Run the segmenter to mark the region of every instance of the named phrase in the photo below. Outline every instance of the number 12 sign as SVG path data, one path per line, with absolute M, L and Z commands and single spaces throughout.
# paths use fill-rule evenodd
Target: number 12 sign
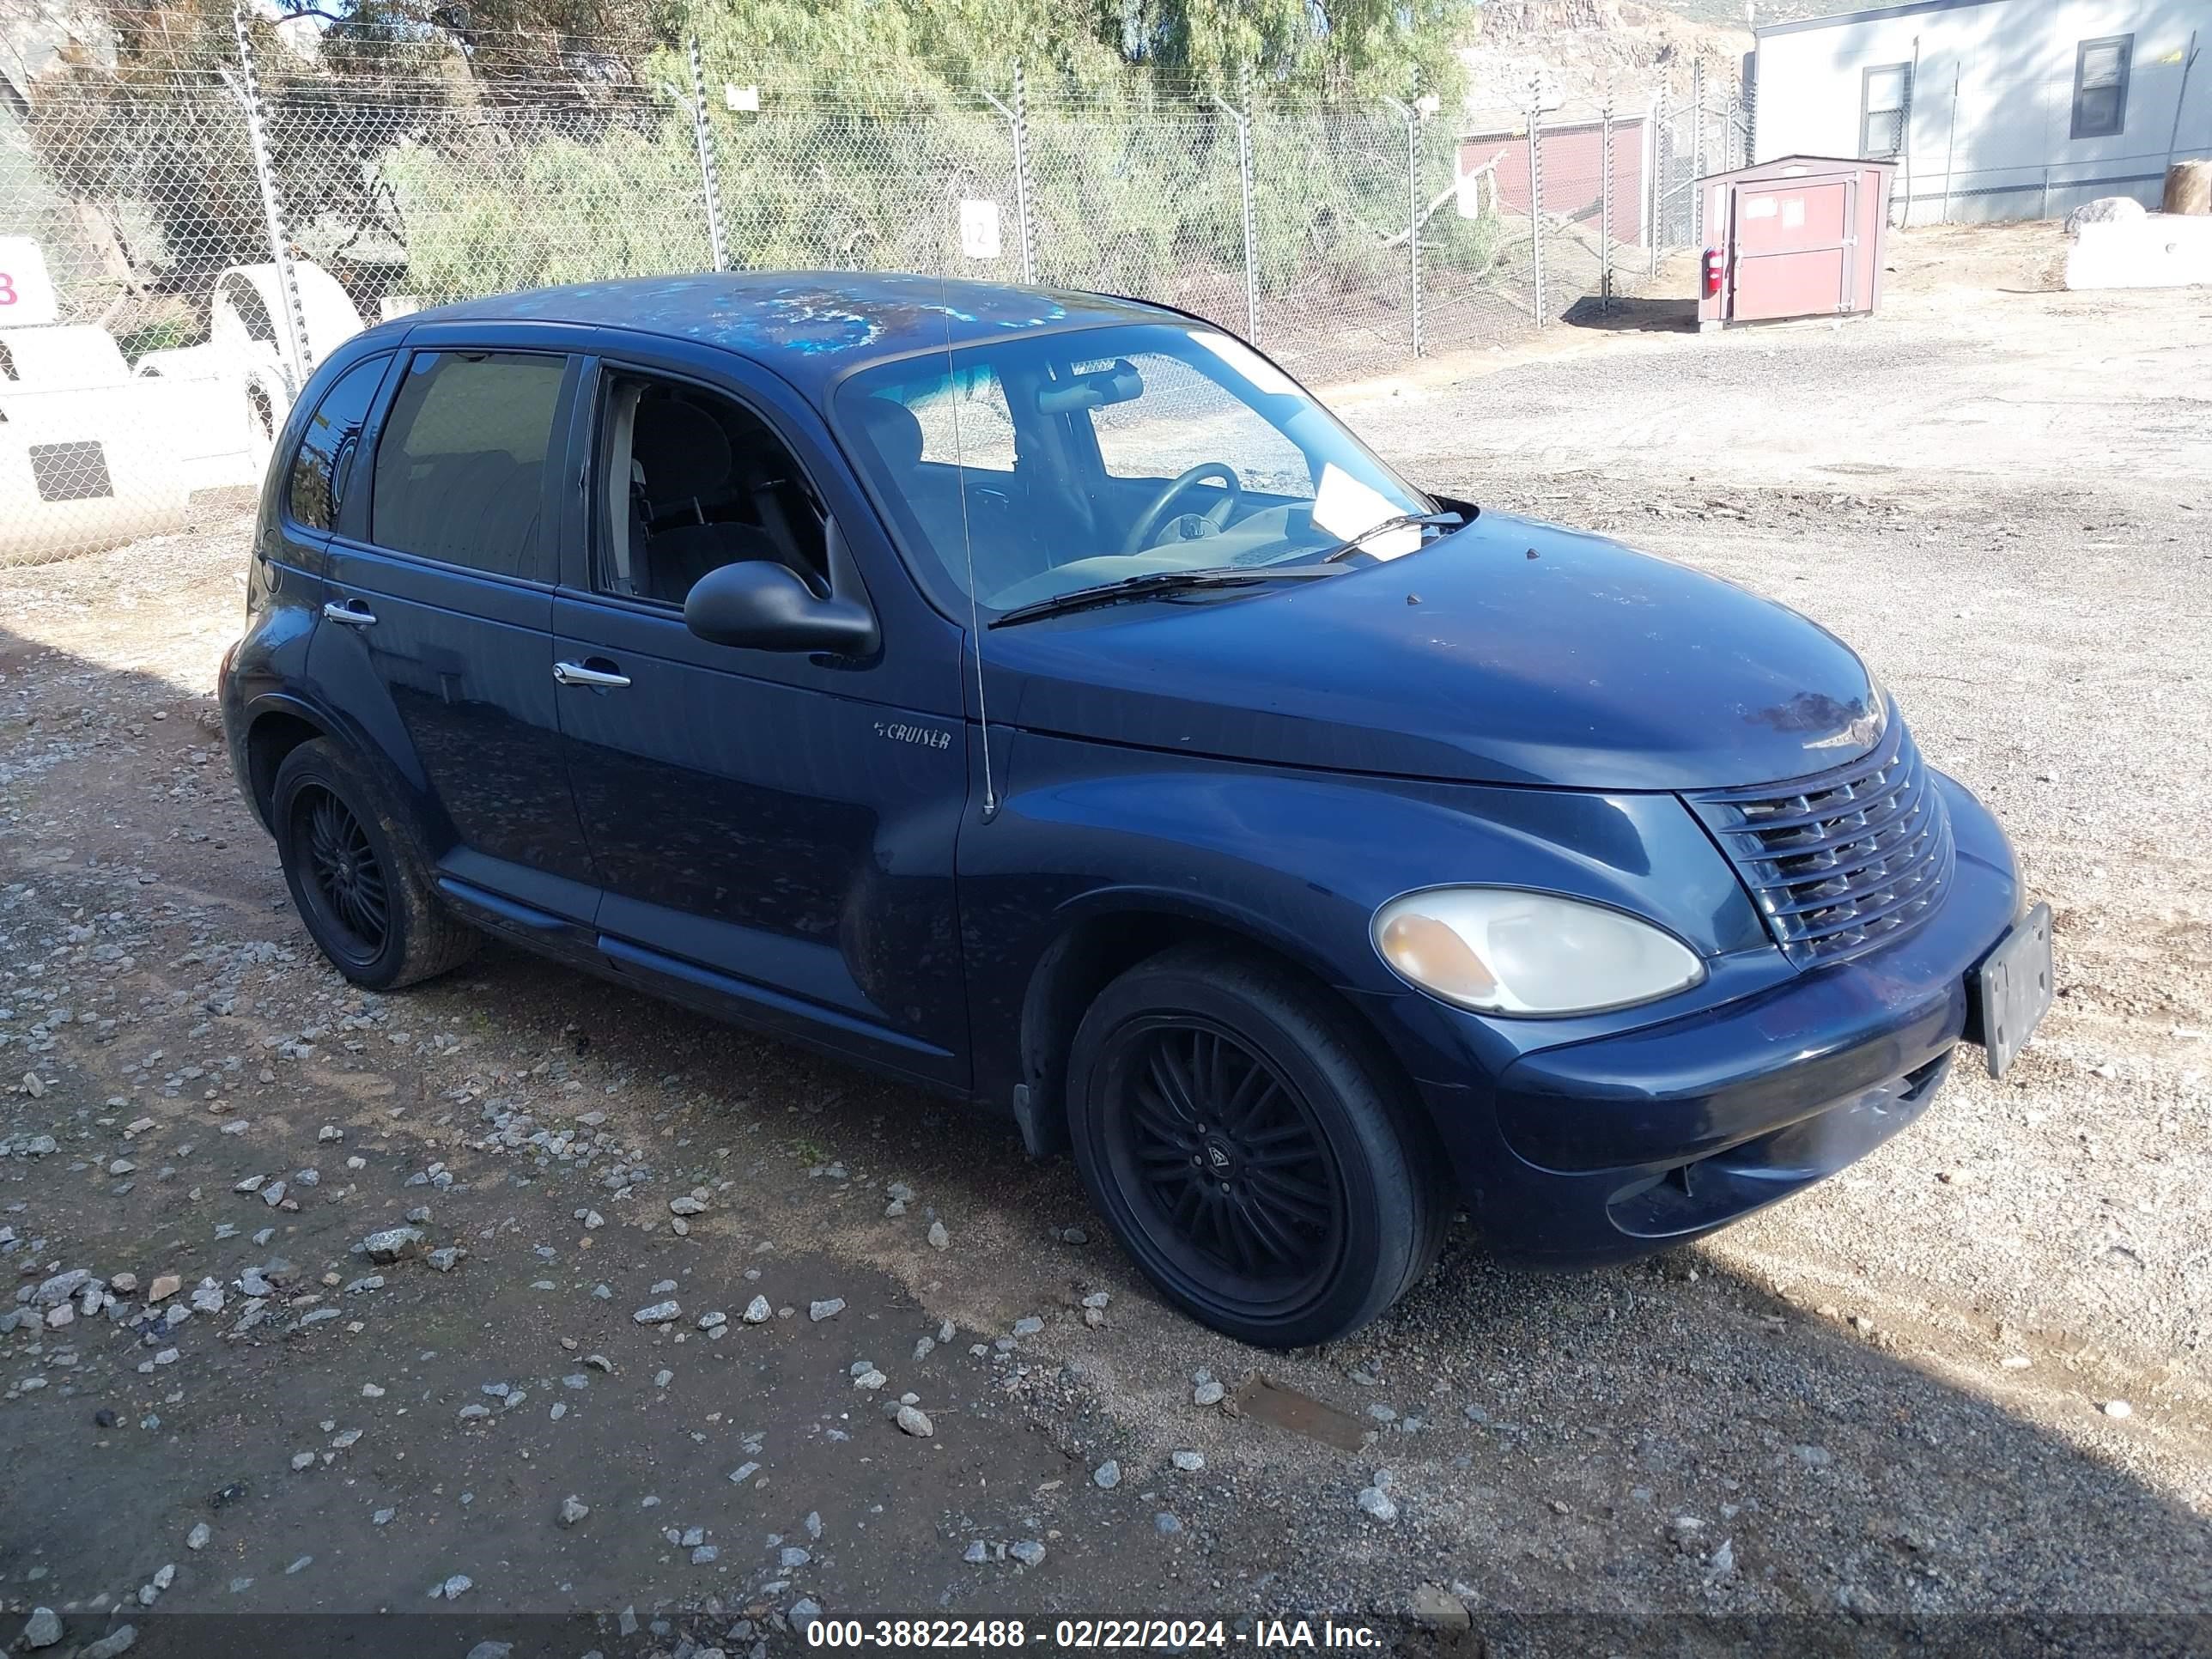
M 59 319 L 58 300 L 40 246 L 29 237 L 0 237 L 0 328 L 52 325 Z

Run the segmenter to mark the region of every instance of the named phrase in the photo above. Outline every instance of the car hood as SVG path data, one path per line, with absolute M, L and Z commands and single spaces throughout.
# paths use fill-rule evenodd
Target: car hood
M 988 632 L 983 650 L 993 714 L 1025 727 L 1085 738 L 1267 763 L 1419 777 L 1605 790 L 1693 790 L 1781 781 L 1827 769 L 1870 750 L 1885 719 L 1882 700 L 1856 655 L 1832 635 L 1794 611 L 1719 580 L 1602 538 L 1486 511 L 1473 523 L 1413 555 L 1331 578 L 1109 606 Z

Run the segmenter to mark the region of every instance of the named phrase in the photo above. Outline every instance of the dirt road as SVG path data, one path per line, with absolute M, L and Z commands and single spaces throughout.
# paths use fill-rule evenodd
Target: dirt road
M 1992 803 L 2058 919 L 2062 998 L 2031 1052 L 2001 1085 L 1964 1066 L 1924 1121 L 1856 1168 L 1700 1248 L 1617 1272 L 1550 1279 L 1494 1267 L 1462 1230 L 1427 1284 L 1355 1341 L 1266 1359 L 1168 1314 L 1104 1237 L 1065 1164 L 1032 1165 L 1001 1125 L 497 949 L 450 979 L 388 999 L 347 988 L 305 943 L 267 841 L 234 795 L 207 694 L 242 611 L 242 515 L 212 503 L 193 533 L 8 575 L 0 593 L 0 1220 L 15 1299 L 0 1302 L 0 1639 L 49 1607 L 70 1650 L 131 1625 L 138 1652 L 198 1651 L 286 1629 L 169 1615 L 437 1613 L 358 1650 L 749 1652 L 808 1616 L 1205 1614 L 1236 1634 L 1291 1611 L 1376 1620 L 1392 1644 L 1474 1646 L 1401 1620 L 1461 1607 L 1494 1652 L 1721 1650 L 1725 1627 L 1648 1623 L 1652 1614 L 1814 1615 L 1803 1639 L 1995 1650 L 2026 1629 L 1967 1615 L 2036 1615 L 2062 1650 L 2190 1650 L 2212 1610 L 2212 1401 L 2204 1367 L 2212 1256 L 2212 887 L 2204 732 L 2212 723 L 2212 298 L 2002 292 L 2035 246 L 1906 240 L 1887 315 L 1838 329 L 1594 335 L 1358 393 L 1348 412 L 1408 475 L 1515 510 L 1599 527 L 1787 599 L 1856 643 L 1899 698 L 1928 755 Z M 1194 1401 L 1261 1370 L 1364 1425 L 1358 1452 Z M 1354 1498 L 1381 1486 L 1396 1518 L 1373 1519 Z M 395 1260 L 357 1248 L 394 1228 Z

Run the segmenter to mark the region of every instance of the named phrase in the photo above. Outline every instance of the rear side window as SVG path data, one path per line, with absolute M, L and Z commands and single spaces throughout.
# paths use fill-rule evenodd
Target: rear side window
M 308 528 L 327 531 L 335 527 L 364 422 L 389 360 L 380 355 L 348 369 L 325 394 L 310 419 L 289 470 L 287 509 L 292 520 Z
M 542 529 L 543 478 L 567 363 L 563 357 L 539 354 L 417 353 L 410 361 L 378 446 L 372 495 L 372 538 L 380 546 L 502 576 L 534 576 Z

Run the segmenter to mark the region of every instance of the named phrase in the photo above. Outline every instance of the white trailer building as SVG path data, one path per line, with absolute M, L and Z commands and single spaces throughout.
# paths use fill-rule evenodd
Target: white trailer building
M 1897 161 L 1893 222 L 1910 223 L 2052 217 L 2099 196 L 2126 195 L 2154 208 L 2171 160 L 2212 154 L 2212 61 L 2198 61 L 2200 47 L 2212 46 L 2212 0 L 1916 0 L 1907 3 L 1760 26 L 1749 69 L 1756 104 L 1754 158 L 1760 161 L 1796 153 Z

